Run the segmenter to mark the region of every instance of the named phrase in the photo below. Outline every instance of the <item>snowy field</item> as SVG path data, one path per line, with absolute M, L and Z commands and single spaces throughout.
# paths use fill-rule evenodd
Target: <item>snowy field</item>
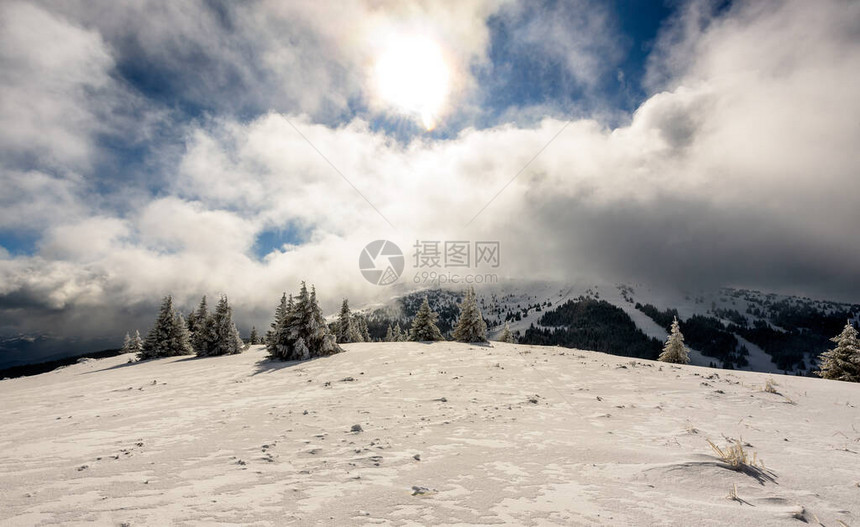
M 128 356 L 85 362 L 45 375 L 0 381 L 0 526 L 66 525 L 724 525 L 860 525 L 860 385 L 815 379 L 677 366 L 577 350 L 497 344 L 487 347 L 450 343 L 369 343 L 345 345 L 347 353 L 303 363 L 270 363 L 259 346 L 237 356 L 165 359 L 127 365 Z M 716 458 L 707 438 L 722 447 L 737 438 L 763 465 L 734 471 Z M 762 390 L 768 379 L 775 380 L 774 393 Z

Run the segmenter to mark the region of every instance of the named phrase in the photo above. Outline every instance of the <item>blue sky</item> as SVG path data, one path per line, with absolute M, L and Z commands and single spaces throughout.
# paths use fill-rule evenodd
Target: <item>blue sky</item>
M 162 294 L 173 293 L 180 307 L 192 306 L 202 294 L 226 293 L 235 300 L 241 324 L 263 324 L 278 293 L 303 279 L 316 283 L 324 301 L 335 305 L 345 295 L 362 304 L 385 294 L 362 281 L 354 259 L 372 239 L 395 239 L 407 247 L 416 239 L 492 239 L 506 246 L 505 276 L 565 279 L 586 276 L 675 287 L 735 285 L 856 301 L 860 245 L 852 228 L 858 218 L 856 96 L 860 66 L 860 7 L 847 0 L 734 3 L 712 0 L 385 2 L 231 2 L 147 0 L 130 4 L 107 1 L 5 2 L 0 7 L 0 243 L 0 335 L 51 332 L 85 338 L 142 328 Z

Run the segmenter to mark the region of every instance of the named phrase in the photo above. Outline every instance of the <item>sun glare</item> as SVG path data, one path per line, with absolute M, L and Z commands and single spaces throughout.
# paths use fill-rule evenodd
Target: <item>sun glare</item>
M 377 94 L 384 103 L 391 106 L 398 111 L 419 118 L 425 129 L 431 130 L 435 127 L 449 92 L 450 73 L 441 49 L 435 41 L 423 36 L 401 36 L 390 40 L 376 62 L 374 72 Z

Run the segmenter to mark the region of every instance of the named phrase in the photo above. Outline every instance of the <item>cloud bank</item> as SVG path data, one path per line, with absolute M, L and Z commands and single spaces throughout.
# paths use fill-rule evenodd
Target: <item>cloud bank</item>
M 346 295 L 358 304 L 391 294 L 362 280 L 357 263 L 359 250 L 372 239 L 392 239 L 406 249 L 416 240 L 500 240 L 503 253 L 500 274 L 514 278 L 568 279 L 587 276 L 681 287 L 739 285 L 857 301 L 860 293 L 855 271 L 860 265 L 858 179 L 860 132 L 860 6 L 853 2 L 763 2 L 714 11 L 704 2 L 685 3 L 663 29 L 648 62 L 648 96 L 621 126 L 609 127 L 601 117 L 566 119 L 553 107 L 529 126 L 503 121 L 484 127 L 476 117 L 483 93 L 477 80 L 490 63 L 488 19 L 499 16 L 519 21 L 509 43 L 569 67 L 571 83 L 589 90 L 618 53 L 600 8 L 589 25 L 571 21 L 584 34 L 566 35 L 557 16 L 532 16 L 527 4 L 467 2 L 443 8 L 434 3 L 348 2 L 332 13 L 313 3 L 260 3 L 222 6 L 146 2 L 131 7 L 114 3 L 3 4 L 0 29 L 0 184 L 0 232 L 31 232 L 36 244 L 30 252 L 0 251 L 0 333 L 51 331 L 88 338 L 145 326 L 160 295 L 172 293 L 187 308 L 205 294 L 228 293 L 243 327 L 264 327 L 281 291 L 295 289 L 300 279 L 315 283 L 329 312 Z M 380 115 L 364 76 L 377 38 L 386 28 L 421 23 L 434 32 L 450 51 L 459 82 L 448 120 L 463 125 L 442 135 L 415 135 L 405 141 L 377 125 Z M 113 142 L 155 145 L 130 175 L 118 162 L 105 162 Z M 288 231 L 286 243 L 260 251 L 260 235 Z M 529 166 L 470 224 L 470 220 L 525 165 Z M 127 81 L 148 67 L 151 86 Z M 158 92 L 161 81 L 168 85 L 172 103 Z M 536 111 L 512 106 L 496 115 Z

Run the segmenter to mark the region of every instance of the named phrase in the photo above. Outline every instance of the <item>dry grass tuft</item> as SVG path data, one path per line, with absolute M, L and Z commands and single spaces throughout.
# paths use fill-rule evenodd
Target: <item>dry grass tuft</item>
M 764 469 L 764 463 L 757 459 L 757 453 L 753 452 L 752 457 L 749 456 L 748 452 L 744 450 L 743 445 L 740 441 L 734 440 L 729 446 L 722 449 L 707 438 L 707 441 L 719 458 L 730 467 L 736 470 L 741 470 L 748 467 Z
M 762 389 L 763 391 L 768 393 L 779 394 L 775 387 L 779 385 L 771 378 L 767 378 L 765 385 Z
M 741 498 L 738 494 L 737 484 L 733 484 L 733 486 L 730 490 L 728 495 L 725 498 L 732 501 L 736 501 L 742 505 L 753 505 L 745 500 Z
M 737 484 L 733 484 L 733 486 L 726 498 L 733 501 L 743 501 L 739 498 L 737 488 Z

